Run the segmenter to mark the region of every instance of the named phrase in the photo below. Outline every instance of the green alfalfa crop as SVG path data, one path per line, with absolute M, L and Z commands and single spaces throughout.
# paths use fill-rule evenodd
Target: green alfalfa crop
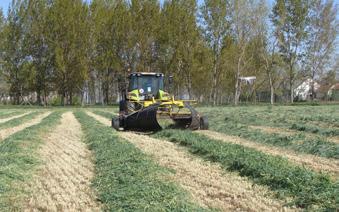
M 26 181 L 30 180 L 34 169 L 40 162 L 37 156 L 37 149 L 42 142 L 42 137 L 40 137 L 57 124 L 62 112 L 58 111 L 53 113 L 46 117 L 38 124 L 27 128 L 14 134 L 0 142 L 0 211 L 18 211 L 22 210 L 21 200 L 25 197 L 25 191 L 22 186 Z
M 338 203 L 339 186 L 338 182 L 333 183 L 327 175 L 319 174 L 299 166 L 292 164 L 288 161 L 280 157 L 270 155 L 239 145 L 217 141 L 190 131 L 174 130 L 163 130 L 153 135 L 156 137 L 174 142 L 187 147 L 191 153 L 198 155 L 208 160 L 220 163 L 225 170 L 230 171 L 237 171 L 240 175 L 248 177 L 256 183 L 268 186 L 273 190 L 276 191 L 278 196 L 292 198 L 291 204 L 295 205 L 302 208 L 312 208 L 335 209 Z
M 88 144 L 95 157 L 95 168 L 96 175 L 92 184 L 98 192 L 100 201 L 103 203 L 104 210 L 111 211 L 201 211 L 210 210 L 201 208 L 191 201 L 188 194 L 172 182 L 166 180 L 166 176 L 171 171 L 159 166 L 133 145 L 125 140 L 119 137 L 113 129 L 99 123 L 94 119 L 79 111 L 75 113 L 76 117 L 80 122 L 85 133 L 84 141 Z
M 3 129 L 12 127 L 17 126 L 25 122 L 29 121 L 33 118 L 42 113 L 42 111 L 34 111 L 34 112 L 27 114 L 21 117 L 15 118 L 8 121 L 0 124 L 0 129 Z

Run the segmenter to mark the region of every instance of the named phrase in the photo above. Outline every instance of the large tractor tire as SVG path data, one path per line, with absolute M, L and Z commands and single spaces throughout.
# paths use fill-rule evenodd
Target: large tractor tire
M 206 116 L 202 116 L 200 119 L 200 129 L 203 130 L 208 130 L 209 126 L 208 118 Z

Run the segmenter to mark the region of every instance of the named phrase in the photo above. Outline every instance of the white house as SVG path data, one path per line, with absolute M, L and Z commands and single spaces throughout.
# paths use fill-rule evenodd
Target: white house
M 309 99 L 312 94 L 312 84 L 313 80 L 311 79 L 307 79 L 294 89 L 294 96 L 299 99 L 297 100 L 302 100 L 304 101 L 308 99 Z M 315 92 L 320 88 L 320 84 L 315 81 L 314 82 L 314 92 Z

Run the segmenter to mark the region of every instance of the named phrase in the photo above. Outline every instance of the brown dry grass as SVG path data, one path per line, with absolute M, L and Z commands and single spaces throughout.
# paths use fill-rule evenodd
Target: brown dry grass
M 268 189 L 262 186 L 255 186 L 247 180 L 233 173 L 225 173 L 218 165 L 207 162 L 191 155 L 185 150 L 170 142 L 152 138 L 148 136 L 136 134 L 132 132 L 120 132 L 119 135 L 133 144 L 147 154 L 151 156 L 162 166 L 173 169 L 176 172 L 170 176 L 165 180 L 171 180 L 178 183 L 191 194 L 194 200 L 202 206 L 216 208 L 226 211 L 232 211 L 236 210 L 247 211 L 266 211 L 289 210 L 282 207 L 283 203 L 274 199 Z M 107 119 L 89 112 L 88 114 L 109 127 L 110 123 Z
M 235 136 L 230 136 L 225 134 L 207 130 L 203 131 L 196 131 L 199 133 L 209 137 L 213 139 L 219 140 L 225 142 L 237 144 L 247 147 L 255 149 L 272 155 L 279 156 L 286 158 L 292 162 L 301 165 L 305 166 L 317 171 L 325 172 L 327 173 L 335 178 L 339 177 L 339 160 L 324 158 L 308 154 L 302 154 L 276 147 L 264 145 L 254 142 Z
M 13 119 L 22 117 L 31 113 L 32 112 L 25 112 L 25 113 L 13 116 L 11 116 L 7 118 L 0 119 L 0 123 L 3 123 L 9 121 Z
M 92 162 L 92 158 L 91 153 L 83 142 L 81 142 L 82 134 L 80 125 L 71 112 L 67 112 L 62 115 L 61 123 L 50 134 L 45 136 L 44 143 L 39 151 L 40 158 L 42 159 L 43 163 L 38 169 L 33 181 L 29 184 L 31 194 L 27 202 L 25 211 L 99 211 L 100 207 L 90 186 L 94 173 L 94 166 Z
M 1 130 L 0 131 L 0 142 L 6 138 L 17 132 L 18 132 L 24 129 L 32 126 L 37 124 L 41 122 L 42 119 L 48 116 L 51 112 L 46 112 L 37 116 L 31 120 L 20 125 L 14 127 L 8 128 Z

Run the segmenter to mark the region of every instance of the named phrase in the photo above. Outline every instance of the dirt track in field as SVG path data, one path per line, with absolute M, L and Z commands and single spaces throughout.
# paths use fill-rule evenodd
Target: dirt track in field
M 226 135 L 226 134 L 216 132 L 208 130 L 204 130 L 196 132 L 214 139 L 219 140 L 225 142 L 242 145 L 243 146 L 258 150 L 262 152 L 270 154 L 276 156 L 280 156 L 286 158 L 292 162 L 301 165 L 308 167 L 317 171 L 322 171 L 327 173 L 335 178 L 339 177 L 339 160 L 324 158 L 308 154 L 295 153 L 295 152 L 276 147 L 261 144 L 244 139 L 239 137 Z
M 93 191 L 91 190 L 90 183 L 94 175 L 94 166 L 92 162 L 91 153 L 86 146 L 81 140 L 82 134 L 80 125 L 71 112 L 67 112 L 62 115 L 61 123 L 49 134 L 44 139 L 44 143 L 39 151 L 39 156 L 43 163 L 38 169 L 30 186 L 31 194 L 27 202 L 25 211 L 101 211 Z
M 0 142 L 13 134 L 20 131 L 24 129 L 40 123 L 42 119 L 48 116 L 51 112 L 45 112 L 35 117 L 29 121 L 26 122 L 20 125 L 13 127 L 0 130 Z
M 266 187 L 259 186 L 255 186 L 247 180 L 233 173 L 225 173 L 218 165 L 207 162 L 191 155 L 177 145 L 167 141 L 152 138 L 148 136 L 136 134 L 131 132 L 120 132 L 118 135 L 132 143 L 146 154 L 151 156 L 162 166 L 175 170 L 174 174 L 170 176 L 165 180 L 171 180 L 178 183 L 191 194 L 194 200 L 202 206 L 216 208 L 226 211 L 232 211 L 236 210 L 245 211 L 268 211 L 287 210 L 287 208 L 282 208 L 283 203 L 273 198 Z M 95 114 L 88 112 L 89 115 L 95 118 L 100 122 L 109 126 L 110 124 L 109 120 Z
M 22 114 L 11 116 L 7 118 L 0 119 L 0 123 L 3 123 L 9 121 L 13 119 L 22 117 L 31 113 L 32 112 L 27 112 Z
M 274 127 L 260 126 L 249 126 L 249 128 L 254 129 L 260 130 L 266 133 L 273 134 L 278 134 L 287 136 L 291 136 L 296 135 L 299 133 L 303 133 L 305 134 L 307 138 L 313 138 L 316 136 L 320 136 L 324 138 L 326 138 L 327 141 L 339 144 L 339 138 L 338 136 L 334 137 L 327 137 L 320 135 L 304 132 L 288 129 Z

